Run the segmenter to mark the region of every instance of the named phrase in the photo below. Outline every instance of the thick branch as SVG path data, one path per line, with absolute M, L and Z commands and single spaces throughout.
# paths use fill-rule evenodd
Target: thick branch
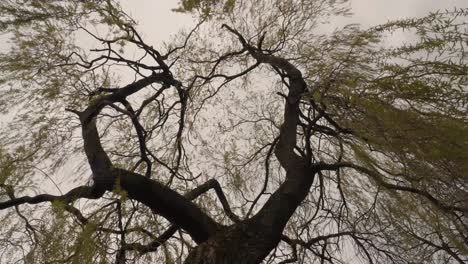
M 89 106 L 88 106 L 86 110 L 82 112 L 79 112 L 80 119 L 85 122 L 89 122 L 92 118 L 98 115 L 102 108 L 111 103 L 119 102 L 129 96 L 137 92 L 151 84 L 158 83 L 162 84 L 166 86 L 175 86 L 177 87 L 181 85 L 179 81 L 175 80 L 169 73 L 153 73 L 152 75 L 148 76 L 137 81 L 127 85 L 121 88 L 112 90 L 109 94 L 96 99 L 96 101 Z
M 256 48 L 249 44 L 239 32 L 226 25 L 222 26 L 235 35 L 236 35 L 242 45 L 258 63 L 263 63 L 268 64 L 283 75 L 289 79 L 289 84 L 286 84 L 289 90 L 285 103 L 284 120 L 280 130 L 279 139 L 275 149 L 275 154 L 280 164 L 286 171 L 286 179 L 277 190 L 273 193 L 260 211 L 251 220 L 258 224 L 258 228 L 265 228 L 260 231 L 274 243 L 268 246 L 275 246 L 281 237 L 281 234 L 287 222 L 296 209 L 308 194 L 314 178 L 314 174 L 308 168 L 305 161 L 298 155 L 294 151 L 297 139 L 297 126 L 299 122 L 299 109 L 300 97 L 305 90 L 307 85 L 299 69 L 292 64 L 287 59 L 266 53 L 259 48 Z M 271 248 L 266 247 L 265 250 L 271 250 Z
M 138 174 L 119 169 L 112 169 L 113 177 L 118 178 L 120 187 L 127 192 L 129 198 L 134 199 L 144 204 L 167 219 L 174 224 L 187 231 L 197 243 L 203 242 L 219 230 L 222 227 L 214 221 L 199 208 L 190 201 L 207 190 L 213 188 L 217 190 L 219 186 L 215 180 L 209 181 L 200 188 L 190 192 L 184 197 L 162 184 Z M 96 187 L 81 186 L 73 189 L 64 195 L 58 196 L 47 194 L 43 194 L 31 197 L 26 196 L 9 200 L 10 201 L 0 202 L 0 210 L 27 203 L 34 204 L 45 202 L 61 201 L 68 203 L 80 198 L 96 199 L 102 197 L 102 192 L 96 192 Z M 224 195 L 220 195 L 220 199 L 228 215 L 234 219 L 239 219 L 230 210 Z
M 100 195 L 96 193 L 95 187 L 84 186 L 80 186 L 73 189 L 64 195 L 58 196 L 47 194 L 42 194 L 35 196 L 25 196 L 17 198 L 12 199 L 4 202 L 0 202 L 0 210 L 19 205 L 27 203 L 28 204 L 36 204 L 44 202 L 62 201 L 66 203 L 69 203 L 79 198 L 96 199 L 100 197 Z
M 156 181 L 149 179 L 142 175 L 121 169 L 114 168 L 112 171 L 113 176 L 118 179 L 116 183 L 120 184 L 120 188 L 126 191 L 129 198 L 136 200 L 146 205 L 154 211 L 167 219 L 172 223 L 187 231 L 197 243 L 203 242 L 218 231 L 222 227 L 217 223 L 187 198 L 179 194 L 168 187 Z
M 281 127 L 280 138 L 275 150 L 275 154 L 283 168 L 287 170 L 292 167 L 296 167 L 301 160 L 301 158 L 294 151 L 294 147 L 296 146 L 297 136 L 296 128 L 299 121 L 299 108 L 300 96 L 305 90 L 307 86 L 299 69 L 284 58 L 269 54 L 265 54 L 261 49 L 251 46 L 238 31 L 224 24 L 223 27 L 232 33 L 237 36 L 243 47 L 248 50 L 252 57 L 256 59 L 260 63 L 266 63 L 277 69 L 284 71 L 289 79 L 288 94 L 286 100 L 284 115 L 284 121 Z
M 214 189 L 226 213 L 235 223 L 240 221 L 239 217 L 234 214 L 231 210 L 226 198 L 218 181 L 211 179 L 193 190 L 189 192 L 184 195 L 187 199 L 193 200 L 197 198 L 197 197 L 211 189 Z M 175 232 L 180 228 L 175 225 L 171 225 L 166 231 L 153 241 L 147 245 L 143 245 L 138 243 L 127 244 L 125 248 L 135 250 L 142 254 L 144 253 L 156 251 L 165 241 L 172 237 Z
M 82 134 L 84 142 L 84 147 L 93 175 L 94 181 L 100 192 L 111 191 L 115 189 L 115 184 L 119 184 L 119 187 L 127 192 L 129 198 L 139 201 L 167 219 L 172 223 L 180 227 L 188 232 L 196 242 L 203 242 L 219 230 L 221 226 L 212 219 L 192 202 L 186 198 L 162 184 L 136 173 L 121 169 L 114 168 L 110 160 L 102 146 L 95 119 L 104 106 L 117 102 L 122 102 L 128 96 L 155 82 L 161 83 L 167 86 L 175 86 L 180 88 L 181 83 L 172 78 L 171 74 L 167 72 L 157 74 L 155 73 L 148 77 L 142 79 L 127 86 L 116 90 L 110 94 L 99 98 L 83 112 L 74 112 L 79 115 L 82 126 Z

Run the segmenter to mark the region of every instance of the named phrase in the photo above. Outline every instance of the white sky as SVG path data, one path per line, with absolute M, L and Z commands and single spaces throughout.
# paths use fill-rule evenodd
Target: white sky
M 468 0 L 350 0 L 352 9 L 354 16 L 349 19 L 345 19 L 346 23 L 360 23 L 365 27 L 383 23 L 392 20 L 402 18 L 423 16 L 429 12 L 434 11 L 439 9 L 468 8 Z M 127 13 L 139 22 L 138 29 L 148 43 L 156 46 L 164 40 L 168 41 L 171 35 L 175 34 L 181 29 L 185 27 L 190 27 L 194 22 L 190 16 L 172 12 L 171 9 L 176 7 L 179 0 L 121 0 L 123 6 Z M 5 36 L 0 36 L 0 50 L 8 47 Z M 0 127 L 8 118 L 4 114 L 0 118 Z M 329 25 L 334 28 L 339 26 L 333 23 Z
M 352 18 L 346 19 L 346 23 L 357 23 L 361 24 L 365 27 L 384 23 L 390 20 L 413 17 L 420 17 L 425 15 L 429 12 L 441 9 L 468 8 L 468 0 L 350 0 L 352 10 L 354 14 Z M 171 12 L 171 9 L 176 7 L 179 0 L 165 0 L 161 1 L 147 0 L 121 0 L 122 4 L 125 10 L 135 19 L 139 22 L 139 28 L 148 41 L 155 44 L 162 40 L 168 40 L 169 37 L 185 26 L 191 25 L 192 19 L 187 15 Z
M 356 22 L 362 23 L 364 25 L 373 25 L 387 22 L 389 20 L 412 17 L 418 17 L 426 15 L 428 12 L 440 9 L 452 9 L 455 7 L 462 8 L 460 7 L 468 8 L 468 0 L 351 0 L 352 6 L 355 16 Z

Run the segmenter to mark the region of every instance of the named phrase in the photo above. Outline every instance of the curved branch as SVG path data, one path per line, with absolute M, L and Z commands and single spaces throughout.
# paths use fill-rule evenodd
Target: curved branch
M 184 195 L 187 199 L 193 200 L 197 198 L 197 197 L 211 189 L 214 189 L 226 213 L 230 219 L 234 222 L 240 222 L 239 217 L 232 212 L 226 198 L 218 181 L 211 179 L 193 190 L 189 192 Z M 166 231 L 153 241 L 146 245 L 135 243 L 126 244 L 125 248 L 128 250 L 135 250 L 143 254 L 149 252 L 153 252 L 157 250 L 165 241 L 172 237 L 175 232 L 180 228 L 175 225 L 171 225 Z
M 28 204 L 38 204 L 43 202 L 47 202 L 62 201 L 66 203 L 69 203 L 75 200 L 80 198 L 95 199 L 102 197 L 96 190 L 94 186 L 80 186 L 71 190 L 65 194 L 59 196 L 47 194 L 42 194 L 34 196 L 25 196 L 17 198 L 12 199 L 4 202 L 0 202 L 0 210 L 19 205 L 27 203 Z
M 275 150 L 275 154 L 282 167 L 287 170 L 293 167 L 297 167 L 298 163 L 303 161 L 294 151 L 294 147 L 296 146 L 297 134 L 296 128 L 299 121 L 299 109 L 300 97 L 306 89 L 307 85 L 303 78 L 300 70 L 286 59 L 284 58 L 269 54 L 265 54 L 262 50 L 251 46 L 239 32 L 225 24 L 221 25 L 228 30 L 228 31 L 237 36 L 243 47 L 248 50 L 252 57 L 256 59 L 258 63 L 266 63 L 277 69 L 284 71 L 289 79 L 289 84 L 288 86 L 289 92 L 286 99 L 284 114 L 284 121 L 280 130 L 280 138 Z
M 187 231 L 197 243 L 203 242 L 218 231 L 222 226 L 217 223 L 198 207 L 187 198 L 179 194 L 165 185 L 156 181 L 149 179 L 142 175 L 121 169 L 113 168 L 112 175 L 117 179 L 116 182 L 122 190 L 126 191 L 129 198 L 140 202 L 152 209 L 156 213 L 164 217 L 176 225 Z M 112 192 L 112 189 L 107 190 Z
M 256 232 L 261 232 L 263 236 L 271 238 L 272 244 L 266 245 L 264 250 L 269 252 L 276 243 L 280 241 L 282 232 L 286 224 L 296 209 L 308 194 L 314 179 L 315 173 L 308 168 L 304 159 L 294 152 L 297 141 L 297 126 L 299 123 L 299 105 L 301 96 L 306 89 L 307 85 L 300 70 L 286 59 L 261 50 L 250 45 L 239 32 L 226 25 L 222 26 L 235 35 L 236 35 L 242 45 L 258 63 L 270 64 L 282 77 L 287 77 L 290 83 L 285 83 L 289 91 L 285 99 L 284 119 L 280 129 L 279 139 L 274 150 L 275 155 L 280 164 L 286 171 L 286 179 L 274 193 L 269 198 L 265 204 L 256 215 L 248 220 L 256 223 Z
M 100 97 L 83 112 L 74 111 L 79 116 L 82 127 L 82 135 L 84 143 L 84 149 L 93 174 L 94 183 L 101 195 L 106 191 L 113 191 L 117 187 L 127 192 L 129 198 L 136 200 L 144 204 L 176 225 L 187 231 L 197 243 L 203 242 L 218 231 L 222 227 L 188 199 L 169 188 L 169 187 L 142 175 L 122 169 L 114 168 L 111 161 L 102 146 L 99 134 L 96 125 L 96 117 L 105 106 L 116 102 L 120 102 L 124 101 L 126 97 L 136 92 L 153 83 L 157 82 L 167 86 L 181 87 L 181 83 L 173 78 L 169 72 L 155 73 L 138 81 L 119 89 L 107 95 Z
M 164 242 L 171 238 L 174 234 L 179 228 L 178 226 L 172 225 L 158 237 L 153 241 L 146 245 L 145 245 L 138 243 L 129 243 L 125 244 L 123 248 L 126 250 L 133 250 L 137 251 L 141 254 L 143 254 L 156 251 Z
M 226 214 L 232 221 L 236 223 L 240 222 L 240 218 L 232 212 L 232 211 L 225 195 L 218 181 L 214 179 L 211 179 L 186 194 L 185 195 L 186 198 L 192 200 L 211 189 L 214 189 L 217 196 Z

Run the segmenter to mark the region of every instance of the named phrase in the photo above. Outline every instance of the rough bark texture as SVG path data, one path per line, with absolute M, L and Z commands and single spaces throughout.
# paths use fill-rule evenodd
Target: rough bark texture
M 177 84 L 170 74 L 153 74 L 100 99 L 82 112 L 75 112 L 79 115 L 82 127 L 82 135 L 84 143 L 84 149 L 90 166 L 93 173 L 94 189 L 98 196 L 102 196 L 105 191 L 113 191 L 117 189 L 123 190 L 127 193 L 129 198 L 136 200 L 144 204 L 174 224 L 187 231 L 197 243 L 205 241 L 222 227 L 212 219 L 186 197 L 181 195 L 162 184 L 145 176 L 122 169 L 113 167 L 112 163 L 102 146 L 98 130 L 96 124 L 96 117 L 99 112 L 105 105 L 124 100 L 126 96 L 134 93 L 152 83 L 156 82 L 160 82 L 167 85 L 173 85 Z
M 297 125 L 299 121 L 299 105 L 300 97 L 307 86 L 300 71 L 288 61 L 279 57 L 264 54 L 249 45 L 239 33 L 228 26 L 223 26 L 237 36 L 244 47 L 259 63 L 268 64 L 284 72 L 289 81 L 289 92 L 285 102 L 284 119 L 280 132 L 280 137 L 275 149 L 275 154 L 282 167 L 286 170 L 286 178 L 279 188 L 275 191 L 262 208 L 255 216 L 241 223 L 236 224 L 210 238 L 194 249 L 186 260 L 185 264 L 212 264 L 216 263 L 229 264 L 238 263 L 253 264 L 260 263 L 280 241 L 283 230 L 291 216 L 306 196 L 313 182 L 315 173 L 300 156 L 295 153 Z
M 120 169 L 114 169 L 113 171 L 118 178 L 117 182 L 122 190 L 126 191 L 129 198 L 139 201 L 152 209 L 156 213 L 166 218 L 171 222 L 184 229 L 189 233 L 196 242 L 200 242 L 204 241 L 217 232 L 222 226 L 218 224 L 199 208 L 193 204 L 190 200 L 174 191 L 162 184 L 138 174 Z
M 184 229 L 198 245 L 189 254 L 185 262 L 189 264 L 240 263 L 251 264 L 260 263 L 281 240 L 282 233 L 288 221 L 310 190 L 317 168 L 313 167 L 294 151 L 297 142 L 297 127 L 299 120 L 299 106 L 300 98 L 307 86 L 300 71 L 286 59 L 266 54 L 248 44 L 237 31 L 225 26 L 229 31 L 237 36 L 244 48 L 260 64 L 266 64 L 271 66 L 282 74 L 288 81 L 289 92 L 285 101 L 284 119 L 274 153 L 281 166 L 286 172 L 286 179 L 271 196 L 257 214 L 250 218 L 241 220 L 233 214 L 219 185 L 215 180 L 207 182 L 206 185 L 183 196 L 163 184 L 151 179 L 148 174 L 144 176 L 130 171 L 114 167 L 102 145 L 97 123 L 98 115 L 104 107 L 119 103 L 126 105 L 126 97 L 137 92 L 150 84 L 159 83 L 166 87 L 174 86 L 180 88 L 180 84 L 167 69 L 160 73 L 154 73 L 122 88 L 114 90 L 96 99 L 84 111 L 68 110 L 78 115 L 81 123 L 84 148 L 93 176 L 94 183 L 92 187 L 79 187 L 62 196 L 50 196 L 23 197 L 4 203 L 5 207 L 25 203 L 35 203 L 58 200 L 69 202 L 74 199 L 84 197 L 92 199 L 100 198 L 107 191 L 125 191 L 129 198 L 138 201 L 152 209 L 156 213 L 164 217 L 173 224 L 164 239 L 168 239 L 179 228 Z M 191 201 L 202 192 L 206 191 L 210 188 L 214 189 L 227 214 L 236 223 L 227 227 L 220 225 Z M 128 248 L 139 248 L 143 251 L 155 250 L 161 243 L 157 241 L 147 247 L 140 245 L 127 245 Z M 118 263 L 125 263 L 125 244 L 116 258 Z M 144 152 L 144 147 L 140 146 Z
M 212 264 L 216 263 L 229 264 L 239 263 L 252 264 L 260 263 L 268 254 L 280 241 L 283 230 L 289 219 L 304 198 L 307 194 L 314 179 L 314 173 L 304 168 L 298 168 L 295 172 L 294 177 L 290 176 L 272 196 L 256 216 L 241 223 L 236 224 L 217 234 L 201 244 L 191 252 L 185 263 L 188 264 Z

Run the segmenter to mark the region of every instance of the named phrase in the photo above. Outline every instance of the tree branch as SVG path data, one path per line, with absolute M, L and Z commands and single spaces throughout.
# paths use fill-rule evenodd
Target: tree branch
M 155 82 L 161 83 L 167 86 L 175 86 L 180 89 L 181 83 L 173 78 L 169 72 L 153 73 L 152 75 L 119 89 L 105 96 L 99 98 L 84 111 L 78 113 L 82 127 L 82 135 L 84 143 L 84 149 L 88 159 L 89 164 L 93 173 L 94 182 L 101 195 L 106 191 L 113 191 L 116 186 L 127 192 L 129 198 L 136 200 L 144 204 L 176 225 L 187 231 L 197 243 L 203 242 L 219 230 L 221 226 L 188 199 L 174 191 L 167 186 L 139 174 L 122 169 L 114 168 L 110 160 L 102 146 L 99 134 L 96 126 L 96 122 L 95 118 L 104 107 L 115 102 L 122 102 L 127 96 L 132 94 Z
M 98 194 L 93 186 L 81 186 L 73 189 L 68 192 L 64 195 L 58 196 L 47 194 L 42 194 L 35 196 L 25 196 L 17 198 L 12 199 L 4 202 L 0 202 L 0 210 L 19 205 L 27 203 L 28 204 L 36 204 L 44 202 L 62 201 L 66 203 L 69 203 L 79 198 L 96 199 L 100 197 L 99 192 Z
M 217 232 L 222 227 L 187 198 L 179 194 L 163 184 L 136 173 L 121 169 L 113 168 L 112 175 L 117 179 L 116 183 L 120 185 L 119 187 L 127 192 L 129 198 L 141 202 L 158 214 L 164 217 L 176 225 L 187 231 L 197 243 L 201 243 Z M 110 188 L 108 191 L 112 191 Z
M 236 223 L 240 221 L 239 217 L 234 214 L 231 210 L 226 198 L 218 181 L 211 179 L 193 190 L 189 192 L 184 195 L 187 199 L 193 200 L 197 198 L 197 197 L 211 189 L 214 189 L 226 213 L 230 219 Z M 126 249 L 130 250 L 135 250 L 143 254 L 149 252 L 153 252 L 157 250 L 165 241 L 172 237 L 175 232 L 180 228 L 176 225 L 172 225 L 162 234 L 158 238 L 146 245 L 135 243 L 126 244 Z
M 286 100 L 284 115 L 284 121 L 280 130 L 280 138 L 275 150 L 275 154 L 283 168 L 288 169 L 288 168 L 297 167 L 298 163 L 303 161 L 294 151 L 297 139 L 296 127 L 299 121 L 299 104 L 301 95 L 306 89 L 307 85 L 302 76 L 300 70 L 286 59 L 273 55 L 263 53 L 261 49 L 256 48 L 250 45 L 239 32 L 225 24 L 221 26 L 237 36 L 243 47 L 248 50 L 252 57 L 256 59 L 260 63 L 265 63 L 270 65 L 285 72 L 290 82 L 288 87 L 289 91 Z
M 185 197 L 191 200 L 195 199 L 195 198 L 211 189 L 214 189 L 217 196 L 221 203 L 224 210 L 226 214 L 232 221 L 236 223 L 240 222 L 240 218 L 232 212 L 232 211 L 225 195 L 218 181 L 214 179 L 210 179 L 210 180 L 199 186 L 185 195 Z
M 445 211 L 459 211 L 464 213 L 468 213 L 468 208 L 446 205 L 426 191 L 418 189 L 412 187 L 396 185 L 391 183 L 385 182 L 381 175 L 377 172 L 361 166 L 348 162 L 340 162 L 332 164 L 328 164 L 323 162 L 319 162 L 312 165 L 311 167 L 313 171 L 330 170 L 337 170 L 341 168 L 351 168 L 368 175 L 373 179 L 380 185 L 388 189 L 407 192 L 413 193 L 424 197 L 430 201 L 434 205 Z

